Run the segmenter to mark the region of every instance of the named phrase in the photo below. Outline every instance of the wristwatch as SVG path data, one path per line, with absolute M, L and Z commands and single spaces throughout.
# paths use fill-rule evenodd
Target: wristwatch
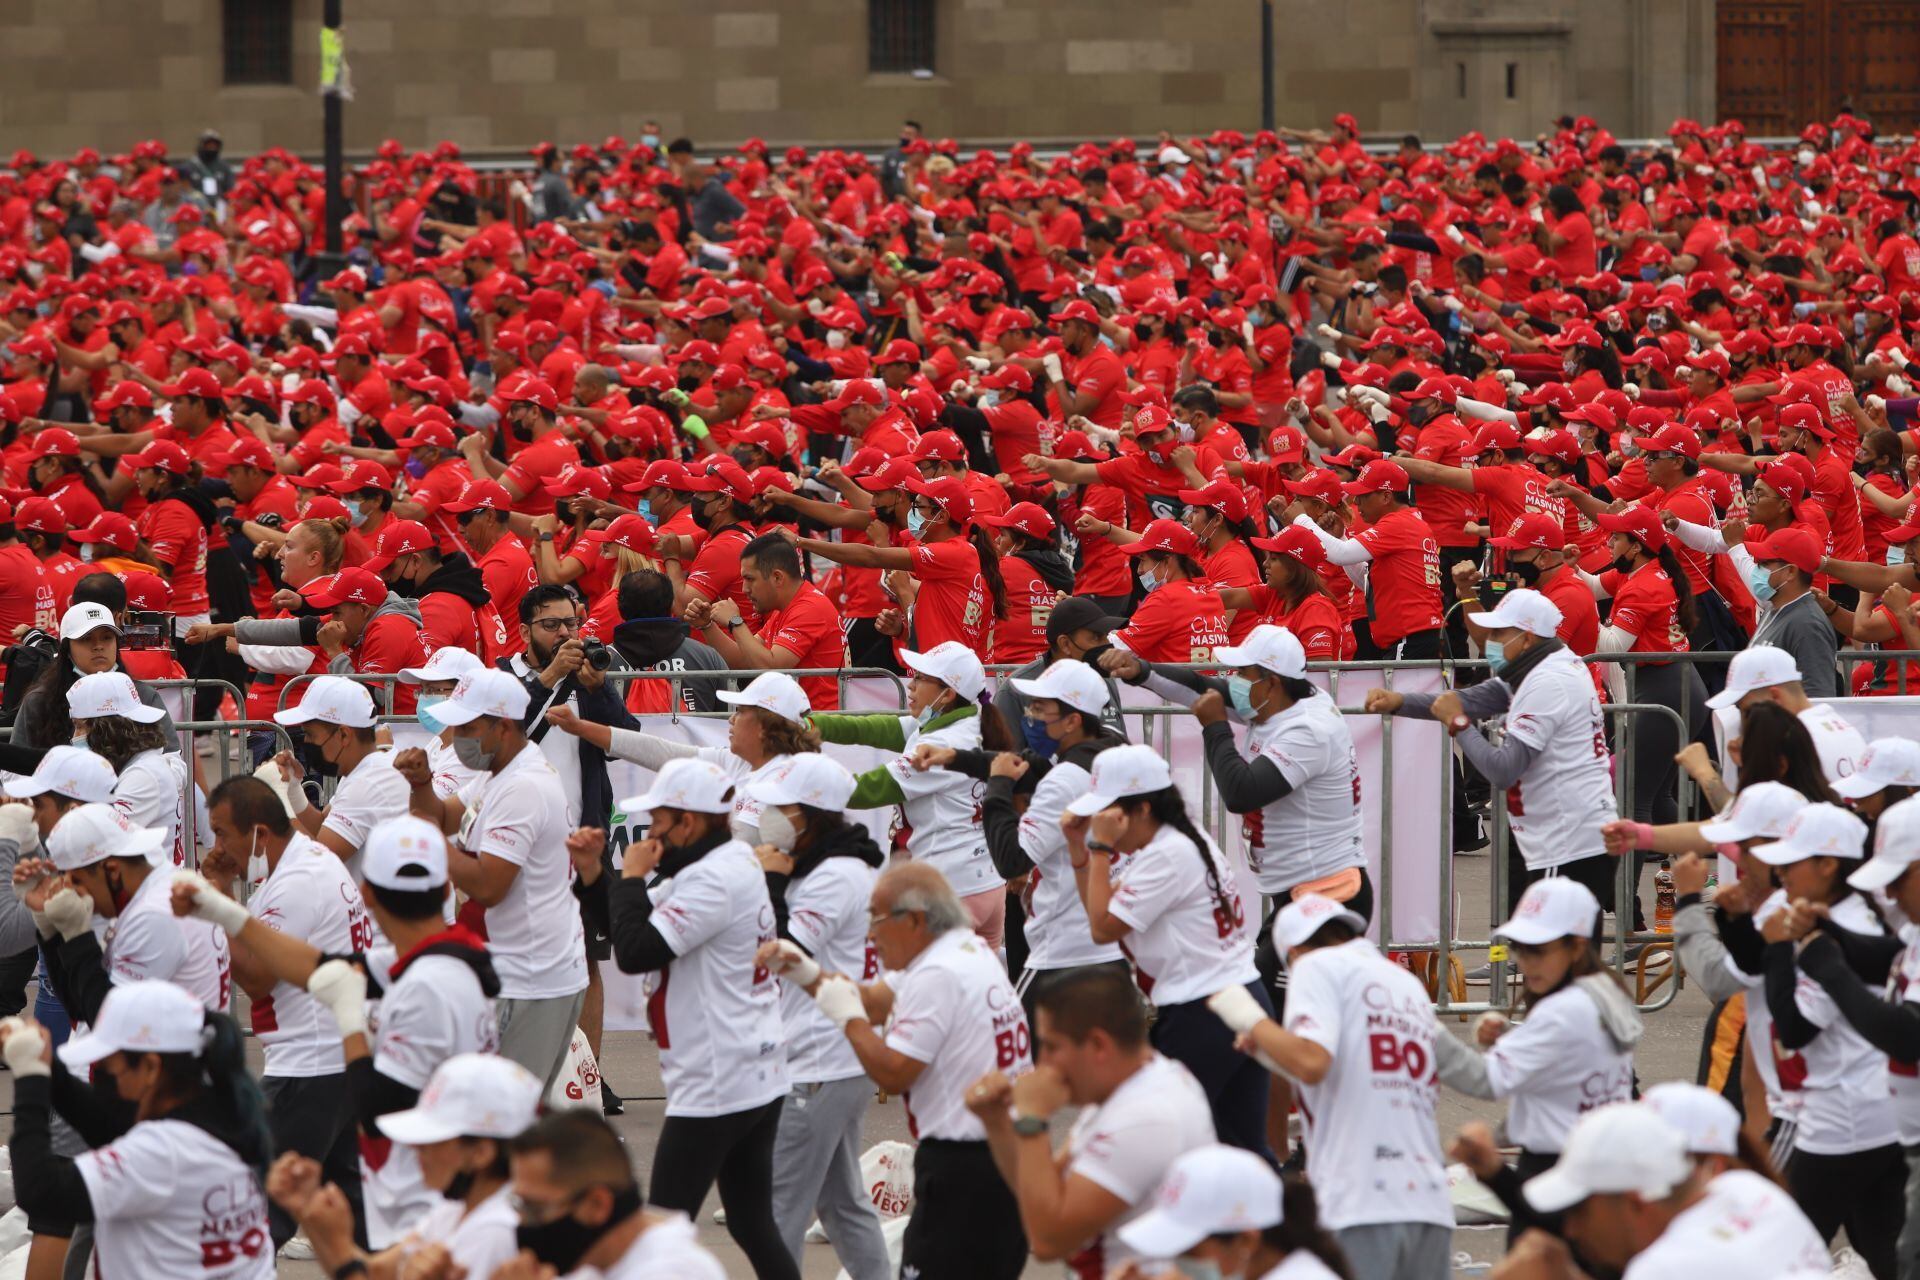
M 737 615 L 728 621 L 727 626 L 729 630 L 736 628 L 746 626 L 746 620 L 742 617 Z
M 1017 1114 L 1011 1125 L 1016 1135 L 1026 1137 L 1045 1135 L 1050 1128 L 1047 1118 Z
M 553 531 L 542 531 L 539 536 L 539 541 L 544 542 L 551 542 L 555 541 L 556 536 Z
M 1116 852 L 1115 847 L 1105 842 L 1091 839 L 1085 842 L 1085 847 L 1090 851 L 1105 854 L 1112 854 Z

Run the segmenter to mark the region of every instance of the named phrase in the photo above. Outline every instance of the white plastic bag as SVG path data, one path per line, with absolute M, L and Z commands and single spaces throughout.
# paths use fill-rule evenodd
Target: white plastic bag
M 911 1212 L 912 1202 L 914 1146 L 910 1143 L 898 1141 L 883 1141 L 873 1145 L 863 1155 L 861 1161 L 861 1185 L 866 1189 L 884 1228 L 897 1219 L 903 1222 Z M 811 1243 L 825 1242 L 827 1238 L 817 1219 L 808 1229 L 805 1239 Z M 890 1235 L 891 1247 L 897 1269 L 898 1244 L 896 1238 Z
M 550 1090 L 546 1101 L 549 1110 L 588 1109 L 598 1112 L 602 1109 L 600 1077 L 596 1060 L 583 1032 L 577 1026 L 572 1035 L 565 1064 Z
M 1472 1174 L 1464 1164 L 1449 1164 L 1446 1171 L 1451 1202 L 1454 1208 L 1456 1226 L 1487 1225 L 1505 1223 L 1510 1220 L 1510 1212 L 1502 1201 Z

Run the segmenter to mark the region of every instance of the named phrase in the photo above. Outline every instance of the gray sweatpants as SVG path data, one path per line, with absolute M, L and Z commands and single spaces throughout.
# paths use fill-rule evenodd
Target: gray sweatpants
M 1451 1229 L 1442 1225 L 1420 1223 L 1387 1223 L 1350 1226 L 1334 1233 L 1349 1262 L 1352 1275 L 1370 1280 L 1448 1280 L 1451 1274 Z
M 888 1280 L 892 1273 L 877 1214 L 862 1183 L 860 1138 L 863 1119 L 875 1091 L 871 1081 L 864 1076 L 834 1082 L 794 1085 L 781 1111 L 773 1156 L 773 1216 L 781 1238 L 798 1263 L 803 1258 L 804 1233 L 816 1209 L 825 1234 L 852 1280 Z
M 579 1022 L 585 995 L 584 989 L 574 995 L 537 999 L 496 999 L 496 1010 L 500 1041 L 499 1055 L 518 1063 L 543 1081 L 543 1098 L 552 1087 L 565 1063 L 572 1036 Z

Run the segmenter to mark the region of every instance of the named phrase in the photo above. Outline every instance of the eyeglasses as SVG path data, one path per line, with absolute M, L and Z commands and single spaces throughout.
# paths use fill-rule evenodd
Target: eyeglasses
M 870 928 L 875 927 L 888 920 L 913 914 L 910 909 L 895 908 L 885 912 L 870 912 L 869 920 Z
M 565 631 L 578 631 L 582 625 L 579 619 L 551 617 L 534 620 L 531 625 L 550 634 L 555 634 Z
M 592 1184 L 554 1202 L 533 1201 L 514 1193 L 509 1193 L 509 1202 L 522 1224 L 528 1226 L 540 1226 L 554 1221 L 569 1212 L 583 1199 L 595 1189 L 606 1184 Z

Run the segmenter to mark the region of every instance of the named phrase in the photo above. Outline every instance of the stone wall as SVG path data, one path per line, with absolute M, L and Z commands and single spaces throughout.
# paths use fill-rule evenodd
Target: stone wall
M 702 141 L 882 141 L 902 117 L 920 118 L 932 135 L 976 139 L 1083 137 L 1257 127 L 1260 100 L 1259 9 L 1254 0 L 941 0 L 934 78 L 867 74 L 865 0 L 349 0 L 347 43 L 357 96 L 347 109 L 348 148 L 362 151 L 393 135 L 415 146 L 448 137 L 471 149 L 519 149 L 536 142 L 637 135 L 645 118 Z M 1560 109 L 1595 113 L 1624 137 L 1663 129 L 1676 114 L 1712 115 L 1713 0 L 1274 0 L 1280 121 L 1321 126 L 1338 110 L 1353 110 L 1367 131 L 1530 135 Z M 318 149 L 320 107 L 314 92 L 320 0 L 295 0 L 294 86 L 223 86 L 220 0 L 5 0 L 0 18 L 0 144 L 60 154 L 88 144 L 111 150 L 153 135 L 184 151 L 201 126 L 218 125 L 236 154 L 278 142 L 304 152 Z

